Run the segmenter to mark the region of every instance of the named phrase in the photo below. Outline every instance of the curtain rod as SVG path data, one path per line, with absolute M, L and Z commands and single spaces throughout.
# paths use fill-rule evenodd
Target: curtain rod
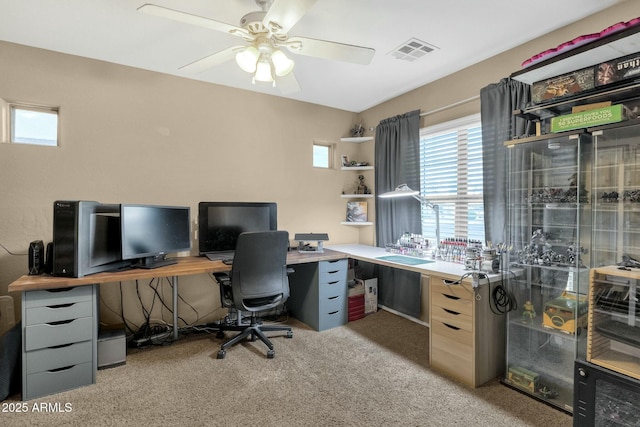
M 480 94 L 454 103 L 453 103 L 446 106 L 442 107 L 429 111 L 420 113 L 420 117 L 421 117 L 439 112 L 445 110 L 473 101 L 480 98 Z

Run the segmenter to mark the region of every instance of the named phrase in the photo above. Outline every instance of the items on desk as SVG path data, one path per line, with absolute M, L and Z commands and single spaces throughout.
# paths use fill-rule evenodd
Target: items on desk
M 294 240 L 298 241 L 298 252 L 317 252 L 321 253 L 324 252 L 323 247 L 323 242 L 329 240 L 328 233 L 296 233 L 294 236 Z M 310 242 L 316 242 L 316 246 L 313 246 Z
M 385 246 L 385 250 L 392 253 L 417 257 L 427 257 L 431 253 L 428 239 L 419 234 L 405 232 L 395 243 L 388 244 Z

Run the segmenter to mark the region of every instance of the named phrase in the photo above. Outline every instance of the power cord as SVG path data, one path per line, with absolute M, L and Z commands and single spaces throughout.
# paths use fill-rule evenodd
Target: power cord
M 492 312 L 495 314 L 503 315 L 509 312 L 516 310 L 518 307 L 517 301 L 514 294 L 507 289 L 502 283 L 504 283 L 506 279 L 503 274 L 502 282 L 495 287 L 491 292 L 491 300 L 494 305 L 490 305 Z M 512 274 L 512 272 L 508 272 Z

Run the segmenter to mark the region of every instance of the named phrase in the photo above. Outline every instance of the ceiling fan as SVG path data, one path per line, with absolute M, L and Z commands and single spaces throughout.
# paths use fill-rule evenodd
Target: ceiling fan
M 288 35 L 289 31 L 318 0 L 255 0 L 262 10 L 248 13 L 240 19 L 240 26 L 236 26 L 204 17 L 151 4 L 144 4 L 137 9 L 141 12 L 227 33 L 241 38 L 245 41 L 244 45 L 230 47 L 195 61 L 180 68 L 191 73 L 198 73 L 235 58 L 238 65 L 241 69 L 253 75 L 252 82 L 269 82 L 275 87 L 276 81 L 281 92 L 288 93 L 299 91 L 300 87 L 293 73 L 294 61 L 285 56 L 282 47 L 295 54 L 366 65 L 370 63 L 375 53 L 374 49 L 328 41 Z

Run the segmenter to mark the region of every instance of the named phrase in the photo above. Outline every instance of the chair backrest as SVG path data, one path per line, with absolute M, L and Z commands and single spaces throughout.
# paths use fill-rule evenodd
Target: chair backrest
M 238 310 L 249 311 L 260 311 L 269 309 L 285 302 L 289 296 L 289 285 L 287 275 L 286 259 L 289 242 L 289 235 L 287 231 L 266 231 L 264 232 L 249 232 L 241 233 L 237 240 L 231 275 L 231 282 L 234 305 Z

